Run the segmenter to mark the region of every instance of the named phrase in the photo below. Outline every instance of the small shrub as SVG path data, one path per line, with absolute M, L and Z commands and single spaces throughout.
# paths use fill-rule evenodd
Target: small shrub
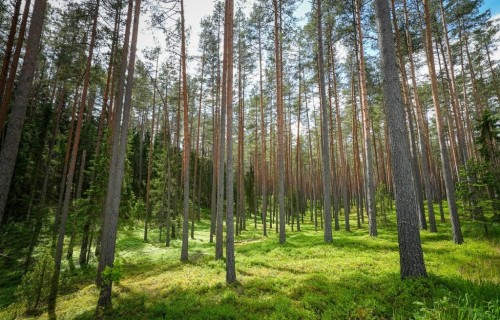
M 108 284 L 111 282 L 118 283 L 122 277 L 123 275 L 123 270 L 122 265 L 118 262 L 116 262 L 113 267 L 106 266 L 103 272 L 102 273 L 102 279 L 104 284 Z
M 16 296 L 24 308 L 26 313 L 36 313 L 41 306 L 45 304 L 50 291 L 50 286 L 49 284 L 54 270 L 53 259 L 47 251 L 38 260 L 35 264 L 33 270 L 24 275 L 21 282 L 16 291 Z

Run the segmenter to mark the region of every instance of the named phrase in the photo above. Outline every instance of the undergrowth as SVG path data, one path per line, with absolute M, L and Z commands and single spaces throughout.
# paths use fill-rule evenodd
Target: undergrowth
M 322 230 L 315 231 L 313 224 L 306 218 L 300 232 L 287 229 L 287 243 L 278 245 L 278 235 L 271 229 L 267 238 L 261 236 L 261 224 L 256 230 L 249 219 L 246 231 L 236 238 L 236 254 L 237 284 L 225 285 L 225 262 L 214 260 L 215 245 L 209 242 L 209 220 L 203 220 L 198 224 L 194 239 L 189 242 L 190 257 L 188 263 L 180 263 L 180 239 L 173 239 L 169 249 L 159 239 L 158 229 L 151 230 L 149 243 L 143 243 L 141 224 L 122 221 L 118 235 L 116 259 L 120 266 L 120 281 L 113 286 L 113 308 L 105 315 L 110 319 L 500 319 L 500 251 L 498 233 L 490 233 L 487 238 L 478 233 L 472 222 L 462 221 L 466 242 L 462 245 L 453 245 L 449 223 L 438 223 L 438 233 L 421 232 L 428 278 L 401 281 L 399 273 L 399 260 L 395 218 L 392 213 L 385 226 L 379 227 L 379 237 L 368 237 L 366 227 L 349 232 L 335 230 L 333 244 L 324 244 Z M 98 292 L 94 284 L 96 262 L 95 258 L 87 268 L 81 269 L 65 262 L 57 308 L 58 319 L 93 319 Z M 28 317 L 21 309 L 21 304 L 13 298 L 8 305 L 4 302 L 0 320 Z M 31 318 L 47 319 L 47 313 L 42 313 Z

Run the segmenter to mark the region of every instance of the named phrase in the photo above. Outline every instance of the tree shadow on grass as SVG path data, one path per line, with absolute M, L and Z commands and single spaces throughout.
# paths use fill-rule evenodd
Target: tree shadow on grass
M 490 283 L 477 284 L 457 277 L 440 277 L 433 275 L 426 279 L 413 279 L 402 281 L 398 273 L 384 273 L 378 276 L 355 273 L 348 276 L 334 279 L 323 274 L 311 274 L 296 282 L 290 281 L 286 282 L 276 278 L 260 279 L 255 277 L 234 286 L 218 285 L 210 287 L 202 286 L 194 286 L 190 288 L 174 288 L 167 291 L 157 292 L 138 291 L 130 290 L 125 294 L 115 295 L 113 307 L 107 314 L 107 319 L 350 319 L 387 319 L 391 318 L 402 319 L 414 318 L 423 306 L 433 308 L 435 301 L 448 297 L 450 301 L 467 293 L 477 306 L 489 301 L 498 301 L 498 287 Z M 93 319 L 93 313 L 89 311 L 76 317 L 76 319 Z
M 312 251 L 319 249 L 331 250 L 338 249 L 355 252 L 377 252 L 398 251 L 398 243 L 376 238 L 371 238 L 366 235 L 349 234 L 339 238 L 335 238 L 332 244 L 324 243 L 322 236 L 313 235 L 304 233 L 288 238 L 286 243 L 282 245 L 272 239 L 264 239 L 261 241 L 256 241 L 244 243 L 240 243 L 237 247 L 237 253 L 249 256 L 267 254 L 275 255 L 280 253 L 301 258 L 305 252 Z

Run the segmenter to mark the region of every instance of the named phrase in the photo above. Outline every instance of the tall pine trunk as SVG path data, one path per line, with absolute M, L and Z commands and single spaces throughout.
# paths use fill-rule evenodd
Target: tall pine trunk
M 431 84 L 433 102 L 436 115 L 436 122 L 438 137 L 441 160 L 442 167 L 451 222 L 453 239 L 456 244 L 460 244 L 463 243 L 463 236 L 460 227 L 460 223 L 456 204 L 454 183 L 453 183 L 448 151 L 446 145 L 446 139 L 444 129 L 444 125 L 441 113 L 441 108 L 436 75 L 436 71 L 433 52 L 431 29 L 431 21 L 429 5 L 429 0 L 424 0 L 425 26 L 425 43 L 427 56 L 427 60 Z
M 273 0 L 274 10 L 274 37 L 275 51 L 276 73 L 276 89 L 277 95 L 276 100 L 277 110 L 277 125 L 278 153 L 277 157 L 278 175 L 277 179 L 278 183 L 279 220 L 279 241 L 282 245 L 286 241 L 285 218 L 285 201 L 284 197 L 285 189 L 285 185 L 284 150 L 284 118 L 283 95 L 283 85 L 281 51 L 281 39 L 280 18 L 280 9 L 279 0 Z
M 372 152 L 371 129 L 369 113 L 368 98 L 367 88 L 363 42 L 363 35 L 361 25 L 361 5 L 359 0 L 356 0 L 355 12 L 356 12 L 357 45 L 359 64 L 359 75 L 361 102 L 363 128 L 364 144 L 366 156 L 365 168 L 366 192 L 366 202 L 369 219 L 369 234 L 376 237 L 378 233 L 376 223 L 375 185 L 374 184 L 374 173 L 372 159 Z
M 2 66 L 0 73 L 0 101 L 2 101 L 5 86 L 8 75 L 8 71 L 13 49 L 14 43 L 20 11 L 22 0 L 16 0 L 14 5 L 14 9 L 10 28 L 5 47 L 3 59 Z M 3 130 L 3 127 L 6 114 L 7 114 L 7 110 L 0 109 L 0 134 Z
M 233 115 L 233 32 L 233 25 L 234 5 L 233 0 L 226 0 L 226 18 L 225 23 L 226 27 L 225 40 L 226 44 L 225 46 L 227 62 L 223 67 L 227 69 L 227 75 L 225 93 L 227 96 L 226 100 L 227 106 L 227 174 L 226 188 L 227 198 L 226 227 L 226 282 L 229 284 L 236 281 L 234 242 L 234 191 L 233 156 L 232 147 L 233 141 L 232 137 Z M 241 193 L 243 190 L 239 190 Z
M 148 159 L 147 177 L 146 184 L 146 210 L 145 217 L 144 238 L 144 242 L 148 242 L 148 226 L 151 213 L 152 210 L 150 201 L 151 181 L 152 170 L 153 154 L 154 145 L 155 123 L 156 99 L 156 87 L 158 71 L 158 55 L 157 58 L 155 72 L 155 77 L 153 81 L 153 87 L 152 116 L 150 134 L 150 139 Z
M 417 218 L 415 211 L 416 196 L 414 183 L 408 184 L 408 179 L 412 174 L 410 145 L 407 138 L 408 134 L 404 114 L 398 71 L 396 63 L 395 48 L 391 27 L 388 0 L 375 0 L 374 4 L 379 36 L 379 46 L 381 54 L 381 66 L 386 118 L 388 124 L 393 174 L 393 180 L 396 203 L 401 275 L 403 279 L 408 278 L 427 277 L 421 244 Z
M 54 272 L 52 277 L 51 288 L 48 303 L 49 313 L 54 313 L 55 309 L 58 290 L 62 255 L 66 230 L 66 226 L 72 194 L 74 176 L 75 172 L 82 127 L 86 104 L 90 80 L 90 75 L 94 48 L 96 39 L 97 29 L 97 24 L 100 0 L 97 0 L 95 10 L 90 44 L 86 64 L 85 74 L 82 95 L 78 112 L 77 124 L 71 154 L 64 190 L 64 200 L 62 209 L 60 222 L 58 228 L 58 235 L 54 261 L 55 259 Z
M 263 81 L 262 51 L 262 45 L 260 20 L 259 18 L 258 33 L 259 67 L 259 94 L 261 135 L 261 175 L 262 191 L 262 209 L 261 214 L 263 229 L 263 235 L 267 237 L 267 215 L 268 197 L 267 190 L 268 182 L 267 176 L 266 141 L 266 125 L 264 113 L 264 104 Z
M 320 95 L 320 100 L 322 119 L 321 135 L 322 137 L 321 141 L 322 143 L 321 147 L 323 170 L 323 189 L 324 211 L 325 226 L 324 229 L 324 241 L 328 243 L 333 242 L 332 233 L 332 224 L 331 205 L 330 201 L 331 193 L 331 180 L 330 163 L 329 142 L 328 115 L 324 74 L 322 22 L 321 0 L 317 0 L 316 4 L 317 6 L 317 37 L 318 52 L 317 56 L 318 60 L 318 71 Z M 348 224 L 348 218 L 346 221 L 346 227 Z
M 121 195 L 121 188 L 124 174 L 125 154 L 127 142 L 128 126 L 129 119 L 132 100 L 132 92 L 135 67 L 136 48 L 138 33 L 139 20 L 141 0 L 135 0 L 135 8 L 133 26 L 132 38 L 130 46 L 130 58 L 128 58 L 130 33 L 132 18 L 133 4 L 133 0 L 129 0 L 126 26 L 124 44 L 122 51 L 121 68 L 118 81 L 118 90 L 116 98 L 116 113 L 114 117 L 114 131 L 112 145 L 109 176 L 104 211 L 104 216 L 102 224 L 101 246 L 101 250 L 97 272 L 97 282 L 100 288 L 100 293 L 97 305 L 97 316 L 102 317 L 101 310 L 111 307 L 111 300 L 112 280 L 107 277 L 103 277 L 103 271 L 107 268 L 113 268 L 114 263 L 118 217 Z M 125 100 L 123 101 L 124 94 L 125 76 L 127 65 L 128 60 L 128 72 L 126 84 Z
M 222 92 L 220 109 L 219 130 L 218 153 L 218 158 L 214 161 L 218 161 L 217 194 L 217 204 L 216 227 L 216 244 L 215 259 L 223 259 L 223 221 L 224 199 L 224 182 L 225 164 L 226 134 L 227 97 L 226 93 L 227 83 L 227 76 L 228 68 L 226 68 L 228 57 L 228 52 L 227 48 L 228 44 L 225 38 L 224 39 L 222 70 L 222 81 L 221 86 Z M 227 35 L 228 24 L 224 22 L 224 35 Z M 227 11 L 227 1 L 225 5 Z
M 421 166 L 426 198 L 430 229 L 431 232 L 437 232 L 433 203 L 434 198 L 431 180 L 431 171 L 430 164 L 428 160 L 428 141 L 426 133 L 427 128 L 426 125 L 419 94 L 418 89 L 415 66 L 413 55 L 413 46 L 409 28 L 406 28 L 407 49 L 411 75 L 413 96 L 416 110 L 415 111 L 417 121 L 418 137 L 422 162 Z M 403 0 L 403 4 L 405 23 L 408 27 L 409 23 L 408 12 L 406 4 L 406 0 Z
M 36 0 L 34 6 L 33 12 L 26 45 L 26 49 L 18 85 L 13 102 L 8 126 L 5 138 L 0 154 L 0 224 L 2 223 L 6 208 L 8 196 L 22 134 L 24 122 L 28 105 L 36 69 L 42 31 L 46 13 L 47 0 Z
M 183 226 L 182 230 L 183 234 L 181 253 L 181 261 L 188 261 L 189 222 L 189 172 L 190 150 L 189 116 L 189 112 L 187 78 L 187 69 L 186 64 L 187 58 L 185 33 L 184 10 L 184 5 L 183 0 L 180 1 L 181 8 L 181 54 L 182 76 L 182 88 L 183 110 L 183 123 L 184 129 L 182 173 L 183 171 Z

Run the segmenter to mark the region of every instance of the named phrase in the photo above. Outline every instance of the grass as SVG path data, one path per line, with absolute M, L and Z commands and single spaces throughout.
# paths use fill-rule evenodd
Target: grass
M 379 238 L 368 237 L 366 227 L 361 229 L 352 228 L 353 232 L 335 231 L 333 244 L 324 244 L 322 230 L 315 231 L 313 225 L 306 220 L 300 232 L 287 230 L 287 243 L 278 245 L 278 235 L 272 231 L 266 239 L 261 236 L 261 225 L 255 230 L 252 222 L 248 222 L 246 231 L 236 238 L 237 283 L 228 286 L 225 282 L 225 262 L 214 260 L 215 246 L 209 242 L 209 222 L 205 220 L 198 224 L 194 240 L 190 240 L 190 262 L 180 263 L 180 240 L 174 239 L 170 249 L 158 242 L 158 229 L 150 231 L 151 243 L 143 243 L 141 226 L 122 225 L 118 234 L 117 259 L 124 271 L 121 281 L 114 285 L 113 309 L 106 317 L 110 319 L 392 319 L 500 319 L 500 249 L 498 236 L 487 239 L 475 233 L 473 223 L 462 221 L 466 242 L 461 246 L 453 245 L 449 223 L 438 223 L 438 233 L 421 232 L 425 258 L 429 279 L 400 281 L 399 258 L 394 216 L 389 216 L 390 224 L 379 227 Z M 58 319 L 93 319 L 98 292 L 93 282 L 95 261 L 94 265 L 85 269 L 65 270 L 57 308 Z M 23 318 L 22 314 L 16 302 L 0 311 L 0 319 Z M 47 319 L 47 312 L 32 318 Z

